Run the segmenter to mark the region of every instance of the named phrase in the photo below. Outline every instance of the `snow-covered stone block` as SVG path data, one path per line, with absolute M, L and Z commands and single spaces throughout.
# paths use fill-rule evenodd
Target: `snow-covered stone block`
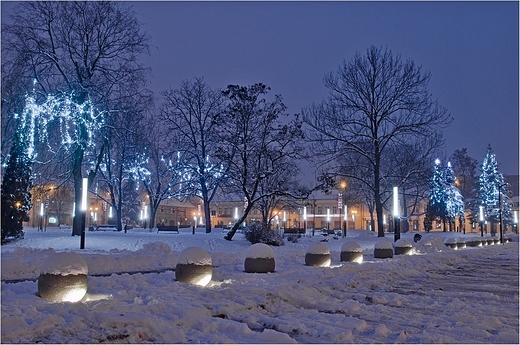
M 374 257 L 377 258 L 392 258 L 393 256 L 393 248 L 392 243 L 386 240 L 382 240 L 382 241 L 377 242 L 374 247 Z
M 498 245 L 496 244 L 500 244 L 500 238 L 498 236 L 494 236 L 492 237 L 493 241 L 493 244 Z
M 211 281 L 212 275 L 212 262 L 210 254 L 202 248 L 196 247 L 190 247 L 183 250 L 179 255 L 175 271 L 176 280 L 185 283 L 202 286 L 206 286 Z
M 271 247 L 266 244 L 261 243 L 257 243 L 252 245 L 248 248 L 246 252 L 246 256 L 244 264 L 245 272 L 250 273 L 267 273 L 275 271 L 275 265 L 274 252 Z
M 466 240 L 464 238 L 460 237 L 459 237 L 457 238 L 456 239 L 457 247 L 458 249 L 465 248 L 466 248 L 467 244 L 466 245 Z
M 487 240 L 487 245 L 494 245 L 494 239 L 491 237 L 489 237 L 485 240 Z
M 363 255 L 361 246 L 356 242 L 350 241 L 344 243 L 341 248 L 340 259 L 340 261 L 349 262 L 354 262 L 361 263 L 363 260 Z
M 41 272 L 38 279 L 38 292 L 40 297 L 57 302 L 78 302 L 86 295 L 88 283 L 88 266 L 84 258 L 78 254 L 73 252 L 62 252 L 53 255 L 44 262 L 41 267 Z
M 394 249 L 395 255 L 410 255 L 412 252 L 413 248 L 412 244 L 408 241 L 404 239 L 398 239 L 394 244 Z
M 473 238 L 468 238 L 466 241 L 466 245 L 469 247 L 478 247 L 482 246 L 482 244 L 480 238 L 476 238 L 477 237 Z
M 308 266 L 329 267 L 331 262 L 330 254 L 330 250 L 326 244 L 319 242 L 321 243 L 312 243 L 308 246 L 307 251 L 305 257 L 305 264 Z
M 457 239 L 453 237 L 451 237 L 446 239 L 445 239 L 444 243 L 446 247 L 448 247 L 456 250 L 457 248 Z

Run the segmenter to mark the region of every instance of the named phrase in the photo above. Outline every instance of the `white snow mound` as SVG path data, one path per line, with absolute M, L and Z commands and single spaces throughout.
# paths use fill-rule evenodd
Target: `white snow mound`
M 362 252 L 362 249 L 360 245 L 356 242 L 346 242 L 342 245 L 341 250 L 343 252 Z
M 411 248 L 412 246 L 412 244 L 408 241 L 404 239 L 399 239 L 394 243 L 394 247 L 405 248 Z
M 312 243 L 308 246 L 307 251 L 308 254 L 322 254 L 320 255 L 330 254 L 330 251 L 328 247 L 324 243 L 318 242 L 316 243 Z
M 274 258 L 274 252 L 271 247 L 266 244 L 261 243 L 257 243 L 252 245 L 247 249 L 246 253 L 246 257 L 249 258 Z
M 66 275 L 71 275 L 88 274 L 88 266 L 84 258 L 78 254 L 74 252 L 60 252 L 49 257 L 42 265 L 40 270 L 41 274 Z
M 185 264 L 200 265 L 207 266 L 207 265 L 211 266 L 212 262 L 210 254 L 202 248 L 198 247 L 188 247 L 181 252 L 177 260 L 177 264 Z
M 376 243 L 375 242 L 374 249 L 393 249 L 392 243 L 388 241 L 384 240 L 382 241 L 380 241 Z

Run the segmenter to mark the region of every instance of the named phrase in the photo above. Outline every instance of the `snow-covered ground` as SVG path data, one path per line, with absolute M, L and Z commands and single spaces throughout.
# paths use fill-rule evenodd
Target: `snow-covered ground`
M 323 240 L 323 235 L 302 238 L 296 243 L 288 242 L 282 247 L 273 247 L 276 264 L 275 273 L 244 273 L 245 254 L 250 245 L 240 233 L 227 242 L 220 228 L 207 235 L 199 228 L 194 236 L 190 230 L 176 234 L 150 232 L 144 229 L 133 229 L 128 232 L 86 232 L 86 249 L 79 250 L 80 238 L 63 229 L 49 228 L 44 232 L 25 228 L 25 239 L 1 246 L 1 304 L 2 308 L 1 343 L 322 343 L 519 343 L 519 275 L 518 236 L 513 234 L 514 242 L 504 244 L 454 250 L 443 245 L 447 237 L 474 237 L 478 235 L 436 232 L 423 235 L 422 242 L 414 243 L 413 232 L 401 235 L 414 246 L 414 256 L 398 255 L 388 259 L 374 259 L 373 252 L 375 244 L 383 240 L 393 242 L 393 233 L 379 239 L 373 232 L 349 230 L 347 239 L 327 237 L 332 261 L 330 267 L 305 267 L 305 255 L 310 244 Z M 88 291 L 82 302 L 52 302 L 39 297 L 37 281 L 43 263 L 54 254 L 63 251 L 73 251 L 80 254 L 88 264 Z M 187 247 L 201 247 L 211 255 L 212 281 L 205 287 L 177 282 L 174 270 L 179 254 Z M 340 262 L 340 250 L 345 241 L 355 241 L 363 248 L 364 259 L 361 264 Z

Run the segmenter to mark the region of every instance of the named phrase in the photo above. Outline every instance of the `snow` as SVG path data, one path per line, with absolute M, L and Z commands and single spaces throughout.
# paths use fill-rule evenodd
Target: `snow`
M 258 258 L 274 258 L 274 253 L 273 249 L 269 246 L 265 244 L 261 243 L 257 243 L 252 245 L 247 249 L 245 257 L 254 259 Z
M 356 242 L 352 241 L 353 242 L 346 242 L 342 245 L 341 250 L 343 252 L 349 252 L 353 253 L 362 252 L 362 249 L 360 245 Z
M 312 243 L 308 246 L 307 251 L 307 253 L 312 254 L 318 254 L 323 255 L 330 254 L 330 251 L 326 244 L 318 242 L 319 243 Z
M 81 274 L 85 275 L 88 274 L 88 266 L 85 260 L 78 254 L 74 252 L 63 252 L 52 255 L 42 264 L 41 271 L 42 274 L 63 275 L 77 275 Z
M 79 250 L 79 236 L 70 236 L 70 230 L 49 228 L 44 232 L 25 228 L 25 239 L 1 246 L 2 304 L 1 342 L 9 343 L 283 343 L 519 343 L 519 306 L 518 235 L 512 235 L 514 242 L 498 245 L 451 250 L 443 244 L 447 238 L 458 237 L 469 238 L 478 235 L 449 232 L 422 233 L 422 240 L 413 244 L 415 255 L 399 255 L 389 259 L 373 258 L 374 246 L 381 241 L 372 231 L 348 230 L 348 237 L 327 242 L 332 261 L 330 268 L 304 266 L 304 258 L 309 244 L 321 242 L 322 236 L 300 238 L 297 243 L 288 242 L 283 246 L 270 248 L 269 257 L 277 257 L 277 271 L 269 274 L 245 274 L 243 267 L 244 253 L 256 257 L 266 257 L 267 249 L 251 246 L 239 232 L 230 242 L 223 239 L 224 233 L 218 229 L 209 234 L 202 231 L 192 236 L 191 230 L 178 234 L 157 233 L 142 229 L 133 229 L 128 232 L 98 232 L 86 234 L 86 249 Z M 79 253 L 88 264 L 88 291 L 81 303 L 53 302 L 38 297 L 37 281 L 43 262 L 60 252 Z M 205 287 L 182 283 L 175 280 L 174 268 L 182 251 L 191 247 L 202 248 L 210 254 L 213 270 L 212 281 Z M 365 255 L 363 263 L 340 262 L 340 250 L 346 242 L 357 242 Z M 401 238 L 412 241 L 414 233 L 402 233 Z M 392 245 L 393 234 L 387 234 L 385 240 Z
M 405 248 L 411 248 L 412 246 L 412 244 L 408 241 L 404 239 L 399 239 L 394 243 L 394 247 Z
M 200 265 L 204 266 L 209 265 L 209 267 L 212 263 L 210 254 L 205 250 L 201 248 L 197 247 L 190 247 L 183 250 L 179 255 L 177 262 L 179 264 L 185 264 Z
M 374 246 L 374 249 L 393 249 L 392 243 L 387 240 L 381 240 L 377 242 L 376 242 Z

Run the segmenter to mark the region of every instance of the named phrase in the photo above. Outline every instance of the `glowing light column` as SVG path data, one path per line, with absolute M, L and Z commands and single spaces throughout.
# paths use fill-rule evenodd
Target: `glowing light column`
M 306 235 L 307 232 L 307 209 L 305 206 L 303 209 L 303 217 L 304 231 Z
M 399 210 L 398 191 L 398 187 L 393 187 L 393 213 L 395 225 L 394 232 L 394 242 L 400 239 L 400 219 Z
M 85 232 L 86 220 L 87 204 L 88 182 L 88 178 L 83 178 L 82 181 L 82 189 L 81 210 L 81 215 L 82 219 L 81 224 L 81 232 L 80 245 L 80 249 L 84 249 L 85 247 Z
M 347 205 L 344 205 L 344 212 L 343 229 L 343 237 L 347 237 L 347 214 L 348 208 L 347 210 Z
M 483 237 L 484 231 L 484 215 L 483 206 L 479 206 L 479 219 L 480 225 L 481 237 Z

